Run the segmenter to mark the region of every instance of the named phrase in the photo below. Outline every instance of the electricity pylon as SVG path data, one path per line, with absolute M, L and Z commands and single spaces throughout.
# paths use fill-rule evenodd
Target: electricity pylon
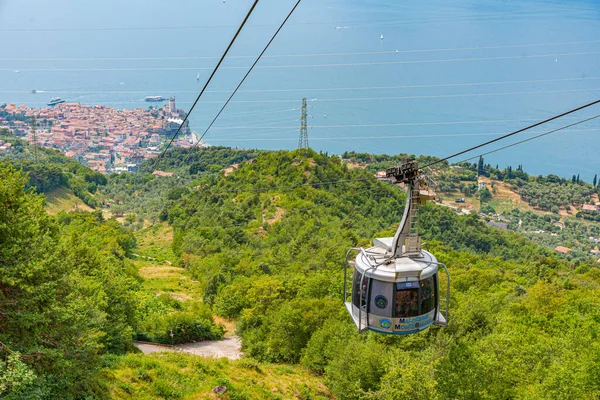
M 303 97 L 302 104 L 302 109 L 301 120 L 300 133 L 298 145 L 298 150 L 305 149 L 306 153 L 308 153 L 309 146 L 308 142 L 307 119 L 307 99 Z

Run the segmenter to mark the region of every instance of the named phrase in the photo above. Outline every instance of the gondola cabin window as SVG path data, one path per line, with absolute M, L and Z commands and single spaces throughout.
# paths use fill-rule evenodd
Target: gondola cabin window
M 354 306 L 358 307 L 365 306 L 367 303 L 366 299 L 369 280 L 368 276 L 363 276 L 361 273 L 357 272 L 354 274 L 353 291 L 353 302 Z M 361 290 L 362 292 L 362 300 L 361 297 Z M 361 277 L 362 279 L 362 285 L 361 282 Z
M 395 318 L 404 318 L 413 317 L 419 315 L 419 283 L 410 281 L 408 282 L 400 282 L 396 283 L 395 313 Z
M 425 314 L 431 311 L 435 308 L 436 304 L 436 292 L 434 289 L 436 286 L 435 275 L 420 281 L 420 286 L 421 310 L 420 314 Z

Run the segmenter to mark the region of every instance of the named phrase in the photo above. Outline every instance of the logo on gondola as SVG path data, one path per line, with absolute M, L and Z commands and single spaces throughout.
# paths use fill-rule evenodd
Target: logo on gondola
M 391 322 L 389 320 L 385 319 L 381 319 L 380 322 L 380 326 L 385 329 L 389 329 L 391 326 Z
M 375 297 L 375 306 L 381 309 L 385 309 L 387 307 L 388 303 L 388 302 L 387 298 L 381 295 Z

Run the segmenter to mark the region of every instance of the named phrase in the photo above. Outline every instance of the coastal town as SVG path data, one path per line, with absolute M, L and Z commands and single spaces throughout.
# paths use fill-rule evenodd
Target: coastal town
M 47 108 L 29 108 L 24 105 L 8 104 L 0 106 L 0 129 L 7 129 L 10 133 L 23 138 L 31 144 L 59 150 L 69 157 L 76 159 L 96 171 L 104 173 L 135 171 L 143 160 L 157 157 L 162 148 L 162 144 L 176 132 L 185 117 L 185 111 L 177 109 L 175 98 L 170 98 L 168 103 L 160 108 L 150 107 L 146 109 L 117 109 L 100 105 L 92 106 L 76 103 L 63 103 Z M 196 138 L 186 122 L 173 145 L 185 148 L 194 146 Z

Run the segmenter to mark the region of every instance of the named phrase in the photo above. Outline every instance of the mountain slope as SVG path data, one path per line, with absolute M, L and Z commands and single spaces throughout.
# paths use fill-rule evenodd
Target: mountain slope
M 357 244 L 368 245 L 369 237 L 393 234 L 393 226 L 400 220 L 404 196 L 396 186 L 374 181 L 366 171 L 348 169 L 337 158 L 314 154 L 306 158 L 295 152 L 264 153 L 227 175 L 205 177 L 191 184 L 198 188 L 166 204 L 162 215 L 175 229 L 173 248 L 181 263 L 204 285 L 204 300 L 221 316 L 236 319 L 246 354 L 264 362 L 301 363 L 324 376 L 333 393 L 342 398 L 402 398 L 409 389 L 413 398 L 562 398 L 565 389 L 573 399 L 600 391 L 600 372 L 596 366 L 600 356 L 596 338 L 600 323 L 600 274 L 593 262 L 579 261 L 573 265 L 515 234 L 488 228 L 478 215 L 459 216 L 451 210 L 430 204 L 422 209 L 422 233 L 436 256 L 450 267 L 452 276 L 451 321 L 447 328 L 432 328 L 415 336 L 399 337 L 357 334 L 341 303 L 344 252 Z

